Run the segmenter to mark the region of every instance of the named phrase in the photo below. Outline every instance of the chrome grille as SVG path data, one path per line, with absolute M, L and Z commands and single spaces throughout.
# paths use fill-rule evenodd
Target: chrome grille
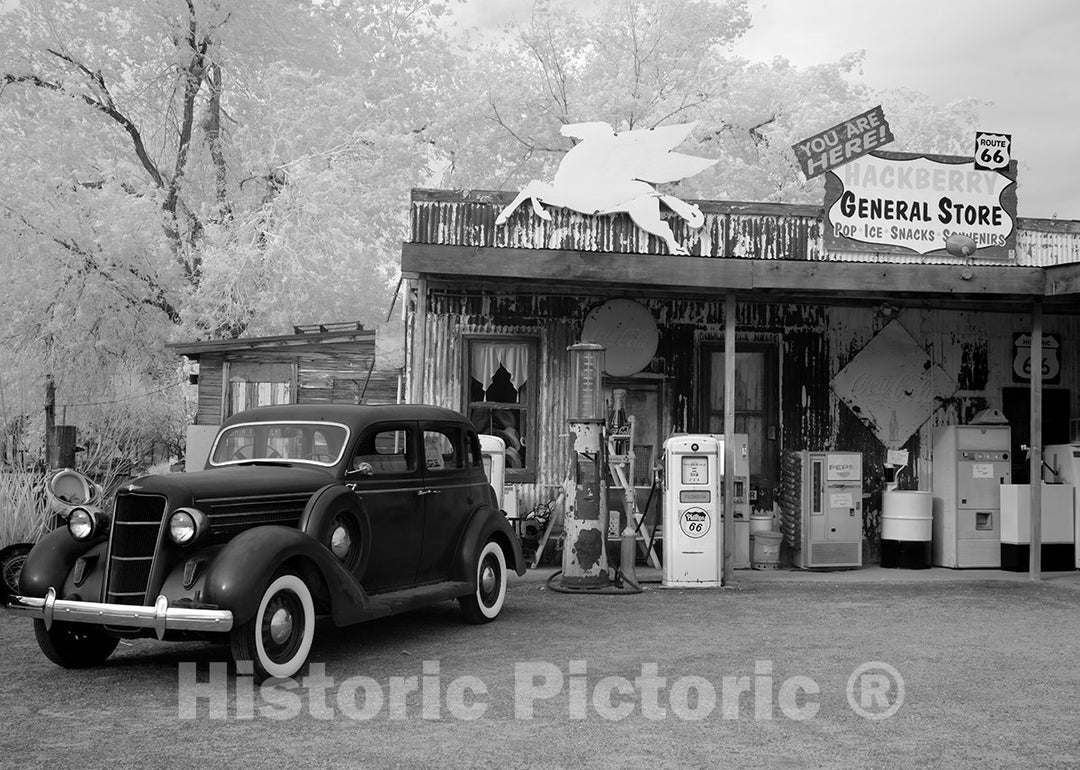
M 208 501 L 207 513 L 210 520 L 213 540 L 218 542 L 229 539 L 244 530 L 261 525 L 278 525 L 296 527 L 299 523 L 304 510 L 311 494 L 306 493 L 299 495 L 261 499 L 255 498 Z
M 105 602 L 110 603 L 144 605 L 154 557 L 167 502 L 163 496 L 118 495 L 111 527 L 108 576 Z

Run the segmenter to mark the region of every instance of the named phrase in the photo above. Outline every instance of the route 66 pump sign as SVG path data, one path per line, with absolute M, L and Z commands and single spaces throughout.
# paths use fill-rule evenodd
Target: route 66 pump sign
M 1014 381 L 1021 382 L 1030 382 L 1032 375 L 1031 335 L 1025 333 L 1015 333 L 1013 339 L 1013 369 Z M 1059 356 L 1060 341 L 1057 335 L 1044 333 L 1042 340 L 1042 381 L 1046 384 L 1053 384 L 1058 383 L 1061 369 Z

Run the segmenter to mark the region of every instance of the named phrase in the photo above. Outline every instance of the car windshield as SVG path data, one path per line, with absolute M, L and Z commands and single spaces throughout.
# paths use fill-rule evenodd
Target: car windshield
M 336 423 L 314 422 L 261 422 L 232 425 L 224 429 L 216 438 L 210 461 L 211 465 L 225 465 L 255 461 L 266 462 L 300 462 L 331 466 L 339 461 L 346 445 L 349 433 L 347 427 Z

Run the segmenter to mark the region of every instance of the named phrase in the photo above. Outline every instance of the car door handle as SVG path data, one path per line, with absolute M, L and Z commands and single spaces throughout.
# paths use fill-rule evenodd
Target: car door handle
M 420 490 L 416 493 L 420 496 L 434 494 L 439 494 L 443 490 L 433 489 L 423 489 L 425 490 Z

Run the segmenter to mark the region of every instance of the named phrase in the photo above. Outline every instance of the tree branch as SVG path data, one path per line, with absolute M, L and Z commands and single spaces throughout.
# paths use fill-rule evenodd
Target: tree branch
M 16 217 L 29 229 L 36 234 L 53 242 L 81 259 L 81 267 L 77 270 L 81 274 L 93 272 L 106 280 L 129 305 L 134 306 L 141 304 L 163 311 L 172 323 L 177 324 L 181 321 L 180 311 L 167 299 L 165 290 L 152 277 L 145 274 L 130 265 L 123 267 L 129 274 L 147 287 L 149 294 L 144 297 L 136 296 L 119 284 L 111 273 L 98 264 L 92 253 L 75 242 L 48 233 L 28 220 L 23 214 L 5 204 L 0 204 L 3 208 Z
M 79 94 L 85 103 L 108 117 L 121 126 L 128 134 L 133 144 L 134 150 L 141 164 L 159 188 L 163 187 L 163 178 L 156 164 L 151 158 L 138 128 L 130 118 L 118 109 L 100 71 L 92 71 L 86 66 L 68 54 L 52 49 L 46 49 L 49 53 L 74 67 L 84 74 L 99 93 L 100 99 L 88 94 Z M 62 85 L 56 83 L 56 90 L 63 90 Z

